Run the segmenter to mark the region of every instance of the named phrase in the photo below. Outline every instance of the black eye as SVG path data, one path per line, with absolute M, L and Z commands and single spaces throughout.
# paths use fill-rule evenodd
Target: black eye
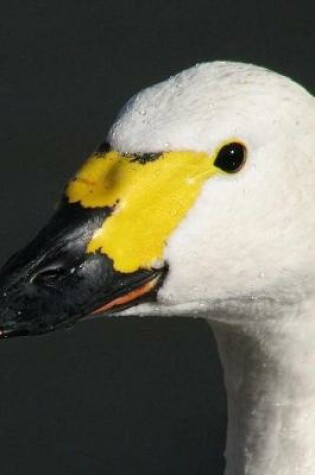
M 245 163 L 246 159 L 246 149 L 244 145 L 238 142 L 234 142 L 224 146 L 220 149 L 214 162 L 214 165 L 219 168 L 225 172 L 230 173 L 235 173 L 239 171 Z

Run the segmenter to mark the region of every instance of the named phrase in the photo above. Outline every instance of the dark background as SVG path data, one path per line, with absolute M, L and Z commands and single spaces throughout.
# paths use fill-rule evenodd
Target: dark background
M 73 0 L 57 1 L 7 1 L 1 12 L 0 45 L 0 90 L 1 196 L 0 258 L 1 264 L 15 250 L 25 244 L 47 219 L 64 184 L 81 162 L 103 139 L 119 108 L 135 92 L 197 62 L 218 59 L 232 59 L 261 64 L 293 77 L 314 92 L 314 1 L 235 1 L 187 0 L 174 1 Z M 99 475 L 174 475 L 217 475 L 222 473 L 226 414 L 222 375 L 211 330 L 203 320 L 125 318 L 83 321 L 71 330 L 59 331 L 49 336 L 0 341 L 0 475 Z

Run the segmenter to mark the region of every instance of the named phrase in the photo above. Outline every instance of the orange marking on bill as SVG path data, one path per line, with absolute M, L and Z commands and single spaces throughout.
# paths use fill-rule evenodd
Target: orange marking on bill
M 87 185 L 91 186 L 95 186 L 96 184 L 96 182 L 92 180 L 85 178 L 77 176 L 76 178 L 75 176 L 75 181 L 78 181 Z
M 121 296 L 102 306 L 93 312 L 91 313 L 94 315 L 103 312 L 107 311 L 117 306 L 120 306 L 129 303 L 146 294 L 153 290 L 159 278 L 158 276 L 150 281 L 126 294 Z

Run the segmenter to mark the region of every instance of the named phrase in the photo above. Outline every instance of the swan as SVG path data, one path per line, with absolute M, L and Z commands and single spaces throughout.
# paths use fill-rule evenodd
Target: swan
M 88 159 L 67 185 L 55 215 L 31 243 L 11 257 L 2 270 L 0 278 L 1 300 L 0 335 L 4 337 L 37 334 L 50 331 L 92 314 L 202 316 L 212 325 L 223 366 L 228 400 L 228 431 L 226 447 L 226 475 L 309 475 L 315 472 L 315 247 L 313 242 L 315 230 L 315 136 L 315 100 L 310 93 L 290 79 L 261 67 L 248 64 L 218 61 L 197 65 L 135 95 L 120 112 L 105 141 Z

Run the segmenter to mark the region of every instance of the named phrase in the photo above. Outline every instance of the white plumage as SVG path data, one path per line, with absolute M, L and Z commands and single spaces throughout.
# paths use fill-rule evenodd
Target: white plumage
M 313 233 L 315 224 L 313 175 L 315 171 L 314 146 L 315 115 L 314 98 L 301 87 L 289 79 L 257 66 L 225 62 L 216 62 L 196 66 L 175 76 L 167 81 L 142 91 L 129 101 L 109 133 L 109 140 L 114 148 L 123 151 L 145 152 L 160 151 L 167 145 L 170 150 L 204 150 L 210 153 L 223 142 L 236 138 L 246 144 L 248 151 L 247 164 L 239 174 L 213 177 L 205 185 L 199 198 L 166 245 L 165 258 L 170 262 L 171 274 L 159 294 L 162 304 L 180 304 L 253 295 L 285 294 L 290 299 L 294 292 L 303 292 L 308 288 L 312 293 L 315 253 L 313 243 Z
M 193 315 L 204 316 L 212 323 L 217 339 L 224 367 L 229 403 L 229 430 L 227 446 L 227 475 L 309 475 L 315 472 L 315 294 L 314 290 L 315 250 L 315 186 L 315 102 L 314 97 L 288 78 L 256 66 L 226 62 L 216 62 L 198 65 L 140 93 L 129 101 L 109 133 L 109 141 L 114 148 L 123 152 L 156 152 L 164 150 L 201 150 L 211 153 L 223 142 L 233 139 L 241 140 L 247 146 L 248 156 L 245 167 L 235 175 L 218 176 L 206 182 L 198 199 L 167 243 L 164 256 L 170 266 L 170 272 L 158 295 L 157 304 L 144 304 L 121 314 Z

